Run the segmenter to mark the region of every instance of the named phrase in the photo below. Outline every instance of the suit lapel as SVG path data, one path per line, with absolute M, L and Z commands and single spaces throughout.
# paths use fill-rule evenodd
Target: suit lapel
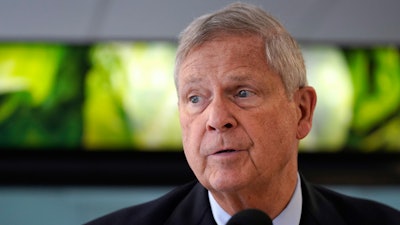
M 217 225 L 213 217 L 210 206 L 208 198 L 207 191 L 201 184 L 197 183 L 185 198 L 181 202 L 176 208 L 168 220 L 165 224 L 168 225 L 194 224 L 197 225 Z
M 179 204 L 173 212 L 165 224 L 166 225 L 179 225 L 184 224 L 207 225 L 217 225 L 212 214 L 208 198 L 207 191 L 201 184 L 197 183 L 183 200 Z M 317 190 L 301 176 L 302 194 L 303 199 L 302 212 L 300 223 L 300 225 L 344 225 L 345 223 L 330 201 L 327 199 Z
M 343 220 L 341 216 L 337 211 L 329 200 L 328 200 L 320 193 L 309 183 L 301 176 L 303 201 L 302 212 L 300 223 L 300 225 L 338 225 L 347 224 Z

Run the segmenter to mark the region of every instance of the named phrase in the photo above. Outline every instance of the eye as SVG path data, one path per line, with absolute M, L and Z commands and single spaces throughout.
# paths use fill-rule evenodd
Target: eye
M 194 103 L 198 103 L 200 101 L 200 97 L 195 95 L 196 96 L 190 96 L 189 99 L 190 102 L 196 104 Z
M 240 90 L 237 94 L 236 96 L 240 98 L 244 98 L 249 97 L 252 95 L 253 95 L 253 93 L 247 90 Z

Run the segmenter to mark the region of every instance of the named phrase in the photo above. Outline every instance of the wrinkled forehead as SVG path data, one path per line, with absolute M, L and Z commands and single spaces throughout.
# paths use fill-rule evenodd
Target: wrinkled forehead
M 266 58 L 265 43 L 263 39 L 258 36 L 253 35 L 251 36 L 225 34 L 217 36 L 214 38 L 192 47 L 187 53 L 184 58 L 181 58 L 176 72 L 180 73 L 189 69 L 208 70 L 210 66 L 221 65 L 232 63 L 238 66 L 246 65 L 257 66 L 260 62 L 264 64 L 266 63 Z M 252 58 L 252 61 L 247 60 Z
M 216 31 L 198 40 L 193 40 L 188 44 L 183 43 L 179 44 L 185 46 L 178 46 L 178 49 L 176 57 L 175 67 L 175 71 L 174 76 L 176 85 L 178 83 L 178 79 L 179 73 L 183 64 L 191 53 L 196 50 L 209 43 L 215 41 L 222 41 L 226 39 L 233 38 L 245 39 L 250 38 L 254 38 L 259 40 L 261 42 L 258 42 L 260 49 L 263 49 L 263 52 L 265 52 L 266 42 L 266 37 L 254 32 L 244 31 L 222 31 Z M 240 45 L 240 42 L 237 44 Z

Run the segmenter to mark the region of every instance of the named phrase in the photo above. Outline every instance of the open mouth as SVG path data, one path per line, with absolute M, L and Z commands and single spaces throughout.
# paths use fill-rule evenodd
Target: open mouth
M 236 150 L 230 149 L 225 149 L 227 150 L 223 150 L 216 152 L 216 154 L 227 153 L 236 152 Z

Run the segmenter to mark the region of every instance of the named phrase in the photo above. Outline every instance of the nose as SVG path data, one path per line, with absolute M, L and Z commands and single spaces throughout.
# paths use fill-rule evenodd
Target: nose
M 213 100 L 209 105 L 207 110 L 208 112 L 208 118 L 206 126 L 207 131 L 217 131 L 221 132 L 229 130 L 237 126 L 237 122 L 228 103 L 220 99 L 213 99 Z

